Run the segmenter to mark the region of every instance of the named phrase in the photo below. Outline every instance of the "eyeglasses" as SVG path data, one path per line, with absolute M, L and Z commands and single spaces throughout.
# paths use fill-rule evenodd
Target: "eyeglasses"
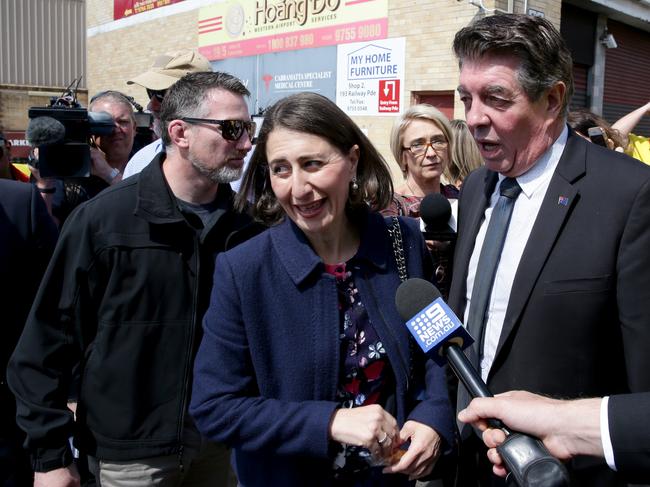
M 221 129 L 221 134 L 224 139 L 231 141 L 237 141 L 242 135 L 245 129 L 250 140 L 252 141 L 255 133 L 256 125 L 254 121 L 230 120 L 222 120 L 208 119 L 189 117 L 184 117 L 179 119 L 188 123 L 204 123 L 218 125 Z
M 447 140 L 437 139 L 429 142 L 418 142 L 414 143 L 409 147 L 403 147 L 402 150 L 408 150 L 414 155 L 424 155 L 430 146 L 435 152 L 439 152 L 447 148 L 448 144 Z
M 162 103 L 163 100 L 166 94 L 167 90 L 156 90 L 148 89 L 147 87 L 146 91 L 149 99 L 155 98 L 158 101 Z

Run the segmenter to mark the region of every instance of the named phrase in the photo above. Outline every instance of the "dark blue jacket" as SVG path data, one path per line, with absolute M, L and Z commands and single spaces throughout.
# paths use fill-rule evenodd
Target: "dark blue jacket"
M 315 254 L 304 235 L 292 222 L 288 220 L 217 258 L 215 280 L 210 306 L 204 320 L 204 336 L 196 358 L 191 411 L 201 432 L 212 440 L 224 442 L 235 447 L 234 464 L 242 486 L 297 486 L 330 484 L 331 463 L 328 430 L 330 419 L 337 406 L 335 398 L 340 372 L 339 312 L 335 279 L 324 271 L 321 259 Z M 408 418 L 429 425 L 438 431 L 447 446 L 453 441 L 452 418 L 443 371 L 431 361 L 425 361 L 420 350 L 411 354 L 408 332 L 394 305 L 395 292 L 400 283 L 384 217 L 369 213 L 362 225 L 361 241 L 353 273 L 361 298 L 387 352 L 397 384 L 395 416 L 401 426 Z M 425 246 L 415 220 L 401 220 L 409 277 L 424 277 L 427 264 Z

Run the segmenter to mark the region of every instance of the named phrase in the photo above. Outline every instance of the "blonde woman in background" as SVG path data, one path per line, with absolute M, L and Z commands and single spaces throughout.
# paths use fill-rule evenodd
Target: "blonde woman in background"
M 448 199 L 457 199 L 459 192 L 455 186 L 441 183 L 441 178 L 450 161 L 453 148 L 452 131 L 448 119 L 436 108 L 427 104 L 419 104 L 411 107 L 396 121 L 391 132 L 390 144 L 392 153 L 404 176 L 404 182 L 396 188 L 390 205 L 381 212 L 386 216 L 398 216 L 420 217 L 420 202 L 425 195 L 432 193 L 441 193 Z
M 465 121 L 460 119 L 455 119 L 450 122 L 452 130 L 453 143 L 451 153 L 451 159 L 443 175 L 443 180 L 459 189 L 460 189 L 465 178 L 469 173 L 483 164 L 483 160 L 475 141 Z

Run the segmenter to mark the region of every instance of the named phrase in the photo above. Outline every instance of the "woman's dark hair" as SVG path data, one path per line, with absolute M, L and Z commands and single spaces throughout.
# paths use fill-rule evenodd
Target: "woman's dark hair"
M 252 199 L 253 212 L 256 219 L 268 225 L 276 224 L 284 218 L 284 212 L 271 188 L 266 151 L 267 140 L 272 131 L 280 128 L 321 137 L 345 155 L 356 144 L 359 148 L 359 159 L 357 165 L 357 178 L 358 190 L 349 192 L 347 209 L 349 213 L 354 213 L 358 210 L 369 206 L 373 210 L 384 209 L 390 202 L 393 190 L 391 176 L 386 162 L 369 140 L 353 121 L 334 102 L 323 96 L 309 91 L 289 96 L 278 101 L 264 113 L 264 120 L 257 139 L 256 147 L 243 178 L 236 202 L 236 207 L 242 211 L 249 205 L 248 200 Z
M 618 130 L 612 128 L 610 124 L 600 116 L 584 108 L 578 108 L 568 113 L 567 122 L 572 129 L 587 138 L 589 138 L 588 129 L 594 127 L 598 127 L 602 128 L 607 138 L 611 139 L 616 147 L 624 147 L 624 142 Z

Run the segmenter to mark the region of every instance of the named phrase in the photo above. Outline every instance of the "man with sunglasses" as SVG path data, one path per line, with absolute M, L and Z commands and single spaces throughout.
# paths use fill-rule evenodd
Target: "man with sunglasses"
M 74 435 L 75 447 L 89 456 L 89 467 L 104 487 L 116 486 L 183 485 L 230 486 L 229 453 L 224 446 L 208 442 L 198 433 L 188 413 L 193 358 L 201 336 L 201 319 L 207 307 L 212 286 L 215 254 L 230 248 L 258 231 L 247 216 L 233 211 L 233 193 L 228 183 L 239 177 L 254 131 L 245 99 L 250 94 L 243 84 L 230 74 L 212 73 L 190 73 L 169 88 L 161 112 L 162 138 L 166 148 L 137 176 L 120 182 L 79 207 L 64 226 L 48 272 L 42 282 L 24 331 L 8 368 L 8 384 L 17 398 L 17 423 L 27 434 L 37 486 L 78 486 L 67 438 Z M 75 422 L 65 403 L 72 364 L 81 363 L 81 382 Z
M 153 116 L 153 130 L 158 139 L 136 152 L 129 161 L 124 171 L 124 178 L 139 173 L 159 152 L 164 151 L 164 145 L 161 138 L 160 113 L 163 100 L 168 89 L 179 79 L 186 74 L 194 72 L 211 72 L 212 69 L 208 59 L 192 50 L 180 50 L 169 52 L 157 57 L 151 67 L 145 72 L 128 81 L 127 84 L 136 84 L 145 87 L 149 101 L 147 108 Z

